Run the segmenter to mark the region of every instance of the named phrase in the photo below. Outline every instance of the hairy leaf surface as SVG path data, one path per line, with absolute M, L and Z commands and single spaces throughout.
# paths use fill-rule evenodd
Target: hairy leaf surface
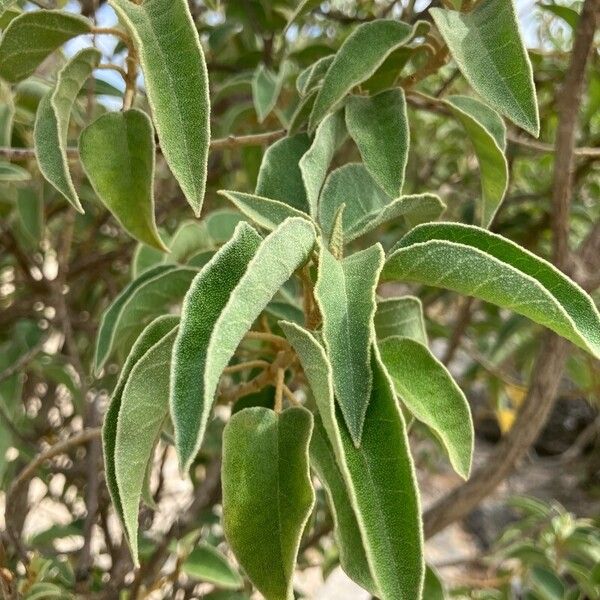
M 430 12 L 457 65 L 476 92 L 493 107 L 516 124 L 537 137 L 539 133 L 539 115 L 531 65 L 519 31 L 513 0 L 482 0 L 470 11 L 465 13 L 433 7 Z
M 377 596 L 383 600 L 412 600 L 420 598 L 424 573 L 423 552 L 419 495 L 403 419 L 388 376 L 374 348 L 372 359 L 374 382 L 360 448 L 355 447 L 334 400 L 332 370 L 324 349 L 310 332 L 293 323 L 282 323 L 282 328 L 297 352 L 317 404 L 321 419 L 345 482 L 352 507 L 358 523 L 371 573 L 378 590 Z
M 223 500 L 223 523 L 225 535 L 238 560 L 258 590 L 269 600 L 293 600 L 292 578 L 301 537 L 314 503 L 314 492 L 310 480 L 308 454 L 313 422 L 312 413 L 301 407 L 289 408 L 278 415 L 270 409 L 258 407 L 245 409 L 233 415 L 224 430 L 222 478 Z
M 347 102 L 345 114 L 348 131 L 358 147 L 366 167 L 375 180 L 388 195 L 393 198 L 400 196 L 403 185 L 409 147 L 409 132 L 406 103 L 402 89 L 397 88 L 384 91 L 372 97 L 360 96 L 350 96 Z
M 126 111 L 105 113 L 81 132 L 79 144 L 81 161 L 89 180 L 100 199 L 126 230 L 139 241 L 163 251 L 168 251 L 157 231 L 154 212 L 154 193 L 153 184 L 155 161 L 154 134 L 151 121 L 145 113 L 136 109 Z
M 185 0 L 146 0 L 140 4 L 125 0 L 110 0 L 111 5 L 133 35 L 144 73 L 145 87 L 159 139 L 162 153 L 196 215 L 200 215 L 204 197 L 210 136 L 210 107 L 207 69 L 197 30 Z
M 508 186 L 508 165 L 504 152 L 506 141 L 506 131 L 504 123 L 497 113 L 476 99 L 464 96 L 449 96 L 445 100 L 455 116 L 463 126 L 472 141 L 479 163 L 481 175 L 482 197 L 482 203 L 480 211 L 480 222 L 483 227 L 489 227 L 496 213 L 502 202 Z
M 285 221 L 259 244 L 260 237 L 249 225 L 238 229 L 238 236 L 223 247 L 198 275 L 186 296 L 182 314 L 182 322 L 174 354 L 171 411 L 175 427 L 176 445 L 182 469 L 187 469 L 200 447 L 220 377 L 247 331 L 278 290 L 307 259 L 315 241 L 315 229 L 306 219 L 291 218 Z
M 399 336 L 409 338 L 426 345 L 428 343 L 424 320 L 422 305 L 419 298 L 412 296 L 403 296 L 379 299 L 374 321 L 377 338 L 381 340 L 393 336 Z
M 146 352 L 176 327 L 179 320 L 176 316 L 166 315 L 157 318 L 146 327 L 134 344 L 121 370 L 118 381 L 112 394 L 110 402 L 104 418 L 102 433 L 105 477 L 114 508 L 121 521 L 124 523 L 123 506 L 117 483 L 115 471 L 115 458 L 116 438 L 118 419 L 121 406 L 123 391 L 133 368 Z
M 308 214 L 309 211 L 307 197 L 303 182 L 299 164 L 300 159 L 310 147 L 310 140 L 304 132 L 289 137 L 285 137 L 271 145 L 264 154 L 260 168 L 255 193 L 256 195 L 280 201 Z
M 389 257 L 383 270 L 382 277 L 387 280 L 398 279 L 442 287 L 479 298 L 523 315 L 559 334 L 596 357 L 600 357 L 600 315 L 592 299 L 576 284 L 549 263 L 503 237 L 473 226 L 450 223 L 420 225 L 407 234 L 399 243 Z
M 169 382 L 169 370 L 173 345 L 178 330 L 173 329 L 149 349 L 133 366 L 122 392 L 120 408 L 117 423 L 115 445 L 115 474 L 123 511 L 123 518 L 134 562 L 138 565 L 138 511 L 145 479 L 147 465 L 152 456 L 156 440 L 159 435 L 163 423 L 168 414 Z
M 169 265 L 158 265 L 144 272 L 126 287 L 103 314 L 97 337 L 94 365 L 98 372 L 115 348 L 129 348 L 139 334 L 150 321 L 161 314 L 168 311 L 171 306 L 181 302 L 198 270 L 192 268 Z
M 6 161 L 0 161 L 0 181 L 5 182 L 16 182 L 27 181 L 31 179 L 31 175 L 28 170 Z
M 339 261 L 325 248 L 321 247 L 318 277 L 315 287 L 315 295 L 323 320 L 323 338 L 331 363 L 336 397 L 355 445 L 359 447 L 365 417 L 371 393 L 372 379 L 370 352 L 374 335 L 373 320 L 376 308 L 376 298 L 375 291 L 384 258 L 382 247 L 378 244 Z
M 91 32 L 91 21 L 79 15 L 58 11 L 38 10 L 23 13 L 11 21 L 4 33 L 0 42 L 0 77 L 12 83 L 18 82 L 30 76 L 43 61 L 47 57 L 66 42 L 76 36 Z
M 59 71 L 55 88 L 47 93 L 42 99 L 37 110 L 34 132 L 35 152 L 39 167 L 46 180 L 64 196 L 81 213 L 83 209 L 71 178 L 66 150 L 69 122 L 73 106 L 82 87 L 100 61 L 101 53 L 93 48 L 85 48 L 78 53 Z
M 441 362 L 437 360 L 425 345 L 412 339 L 393 336 L 380 342 L 381 357 L 394 384 L 395 390 L 404 404 L 413 415 L 432 429 L 443 443 L 453 467 L 459 475 L 466 479 L 470 473 L 474 441 L 473 425 L 469 405 L 464 395 L 448 371 Z
M 348 92 L 356 85 L 369 78 L 384 61 L 387 56 L 394 50 L 410 40 L 414 32 L 413 28 L 405 23 L 389 19 L 380 19 L 357 26 L 340 47 L 327 71 L 315 102 L 310 118 L 310 129 L 314 130 L 327 113 L 336 107 Z
M 220 190 L 218 193 L 225 197 L 231 202 L 248 218 L 262 228 L 272 231 L 286 219 L 292 217 L 298 217 L 308 219 L 308 215 L 305 213 L 296 209 L 289 205 L 279 201 L 251 194 L 229 190 Z
M 327 174 L 330 163 L 337 148 L 346 136 L 346 131 L 342 112 L 338 111 L 325 118 L 317 128 L 311 146 L 301 158 L 299 164 L 308 202 L 310 214 L 313 218 L 317 217 L 319 195 Z

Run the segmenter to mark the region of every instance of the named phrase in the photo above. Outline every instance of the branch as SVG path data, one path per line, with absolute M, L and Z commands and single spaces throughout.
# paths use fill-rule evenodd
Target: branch
M 466 482 L 435 503 L 424 515 L 424 529 L 426 536 L 432 536 L 454 522 L 462 519 L 505 479 L 539 436 L 553 407 L 568 353 L 568 342 L 547 331 L 544 335 L 535 364 L 527 397 L 512 428 L 483 466 Z M 575 128 L 581 100 L 585 68 L 591 48 L 600 10 L 600 0 L 585 0 L 577 31 L 570 65 L 562 87 L 559 103 L 559 123 L 556 147 L 554 203 L 555 207 L 553 214 L 554 254 L 559 266 L 564 266 L 568 247 L 568 217 L 571 193 L 571 169 L 573 164 Z
M 249 146 L 268 144 L 285 136 L 287 132 L 283 129 L 263 133 L 243 135 L 238 136 L 232 135 L 222 138 L 217 138 L 210 141 L 210 149 L 214 150 L 219 149 L 225 149 Z M 0 156 L 9 159 L 20 160 L 35 157 L 35 148 L 30 148 L 0 147 Z M 79 154 L 78 148 L 73 146 L 65 148 L 67 155 L 71 158 L 76 158 Z
M 508 141 L 514 144 L 525 147 L 538 152 L 545 153 L 554 153 L 556 149 L 554 145 L 542 142 L 526 136 L 508 132 L 507 137 Z M 586 157 L 594 159 L 600 159 L 600 148 L 586 147 L 573 148 L 573 155 L 579 157 Z

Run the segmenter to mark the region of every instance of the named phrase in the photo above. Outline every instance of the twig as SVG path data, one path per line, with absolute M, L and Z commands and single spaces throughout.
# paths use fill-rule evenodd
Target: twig
M 546 143 L 521 135 L 514 134 L 509 131 L 507 138 L 509 142 L 543 153 L 555 153 L 555 146 L 551 144 Z M 600 159 L 600 148 L 584 147 L 573 148 L 573 155 L 579 157 L 588 157 L 596 159 Z
M 280 336 L 270 333 L 265 332 L 249 331 L 244 338 L 252 340 L 264 341 L 269 342 L 276 346 L 286 348 L 290 348 L 289 344 L 286 339 Z
M 223 372 L 229 374 L 239 372 L 245 370 L 257 368 L 268 368 L 271 364 L 267 361 L 258 359 L 256 360 L 252 360 L 237 364 L 226 367 Z
M 0 382 L 4 381 L 16 373 L 21 371 L 23 367 L 29 363 L 42 349 L 48 338 L 44 337 L 41 341 L 16 360 L 15 362 L 0 373 Z
M 285 370 L 282 368 L 278 368 L 276 375 L 276 388 L 274 406 L 274 411 L 279 414 L 282 410 L 283 404 L 283 391 Z
M 283 129 L 262 133 L 237 136 L 231 135 L 224 138 L 211 139 L 210 146 L 211 150 L 222 149 L 231 149 L 239 147 L 252 146 L 268 144 L 285 136 L 287 132 Z M 0 147 L 0 156 L 9 159 L 19 160 L 27 158 L 35 157 L 35 152 L 34 148 L 24 148 Z M 67 155 L 72 158 L 76 158 L 79 154 L 78 147 L 66 147 Z

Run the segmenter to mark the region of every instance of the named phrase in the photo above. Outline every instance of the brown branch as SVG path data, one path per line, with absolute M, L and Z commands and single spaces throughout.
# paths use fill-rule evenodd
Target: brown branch
M 554 153 L 556 148 L 554 145 L 536 140 L 522 135 L 514 134 L 510 132 L 507 135 L 508 141 L 514 144 L 525 147 L 532 150 L 543 153 Z M 573 155 L 577 157 L 587 157 L 595 159 L 600 159 L 600 148 L 586 147 L 573 148 Z
M 554 334 L 547 332 L 543 337 L 535 364 L 527 396 L 512 428 L 483 466 L 466 482 L 435 503 L 424 515 L 424 528 L 426 536 L 433 535 L 452 523 L 463 518 L 505 479 L 539 436 L 553 407 L 568 352 L 568 343 Z M 585 0 L 576 35 L 571 62 L 560 93 L 559 110 L 559 124 L 555 150 L 557 158 L 555 163 L 553 227 L 554 237 L 554 257 L 560 267 L 564 267 L 568 256 L 568 218 L 570 204 L 575 127 L 579 110 L 584 80 L 585 67 L 590 53 L 600 10 L 600 0 Z

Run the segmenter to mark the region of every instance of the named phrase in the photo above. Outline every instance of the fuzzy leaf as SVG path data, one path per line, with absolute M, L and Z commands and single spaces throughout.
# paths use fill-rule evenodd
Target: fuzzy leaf
M 409 195 L 392 200 L 378 185 L 363 164 L 355 163 L 348 163 L 330 173 L 323 187 L 319 208 L 319 221 L 323 231 L 328 232 L 332 229 L 334 217 L 342 203 L 346 205 L 343 218 L 344 239 L 346 243 L 369 233 L 378 227 L 393 221 L 401 220 L 407 229 L 421 223 L 435 220 L 443 211 L 445 206 L 437 196 L 432 194 Z
M 118 421 L 122 400 L 123 391 L 133 368 L 151 347 L 155 345 L 177 326 L 178 316 L 166 315 L 157 318 L 146 327 L 134 344 L 121 370 L 118 381 L 112 394 L 110 402 L 104 418 L 102 433 L 105 476 L 107 485 L 116 513 L 124 524 L 123 506 L 117 483 L 115 471 L 115 459 L 116 437 Z
M 426 567 L 423 594 L 423 598 L 427 600 L 446 600 L 446 596 L 442 582 L 439 576 L 435 570 L 429 566 Z
M 222 478 L 223 500 L 223 525 L 226 538 L 238 560 L 256 587 L 267 600 L 293 600 L 292 578 L 301 537 L 314 503 L 314 492 L 311 484 L 308 463 L 308 453 L 313 421 L 311 413 L 302 407 L 289 408 L 278 415 L 270 409 L 258 407 L 245 409 L 233 415 L 224 430 Z
M 310 118 L 310 129 L 314 130 L 321 120 L 333 109 L 337 107 L 346 94 L 356 85 L 368 79 L 384 61 L 391 52 L 409 41 L 420 24 L 415 25 L 415 28 L 399 21 L 388 19 L 380 19 L 357 26 L 340 47 L 326 73 L 321 88 L 318 93 Z
M 405 97 L 402 89 L 396 88 L 379 93 L 373 97 L 350 96 L 346 105 L 346 124 L 350 135 L 358 147 L 366 167 L 375 180 L 390 197 L 395 198 L 399 196 L 402 190 L 409 146 L 409 131 Z
M 516 124 L 537 137 L 539 133 L 539 115 L 531 65 L 519 31 L 513 0 L 482 0 L 470 11 L 465 13 L 433 7 L 430 13 L 460 70 L 476 92 L 489 104 Z
M 132 109 L 124 112 L 105 113 L 81 132 L 79 144 L 81 161 L 87 176 L 96 193 L 105 205 L 126 230 L 131 235 L 139 241 L 163 251 L 167 250 L 158 233 L 155 221 L 153 184 L 155 160 L 154 134 L 151 121 L 145 113 L 136 109 Z
M 407 234 L 393 250 L 386 263 L 382 275 L 385 280 L 398 279 L 418 282 L 448 289 L 479 298 L 523 315 L 550 329 L 600 359 L 600 315 L 592 299 L 576 284 L 549 263 L 503 237 L 473 226 L 448 223 L 420 225 Z
M 47 57 L 66 42 L 76 36 L 91 32 L 91 21 L 79 15 L 59 11 L 39 10 L 31 12 L 26 12 L 13 19 L 5 30 L 0 43 L 0 77 L 12 83 L 16 83 L 30 76 L 43 61 Z
M 169 265 L 158 265 L 144 272 L 124 289 L 103 314 L 97 337 L 94 365 L 97 373 L 115 348 L 128 348 L 147 324 L 161 313 L 167 312 L 171 306 L 181 302 L 198 270 L 192 268 Z
M 466 131 L 472 141 L 479 163 L 481 175 L 482 197 L 482 203 L 480 211 L 480 224 L 484 227 L 489 227 L 496 213 L 502 202 L 508 186 L 508 164 L 504 154 L 506 142 L 506 129 L 504 123 L 497 113 L 476 99 L 464 96 L 448 96 L 445 101 Z
M 312 467 L 326 490 L 329 504 L 334 520 L 334 536 L 339 552 L 340 564 L 347 575 L 354 581 L 374 595 L 377 595 L 377 590 L 371 574 L 361 537 L 360 529 L 357 521 L 343 476 L 337 464 L 334 453 L 320 418 L 316 416 L 310 446 L 310 462 Z M 304 343 L 303 337 L 294 336 L 292 331 L 289 337 L 295 346 Z M 300 356 L 305 356 L 312 350 L 308 347 Z
M 319 195 L 327 174 L 331 161 L 336 150 L 346 136 L 346 131 L 344 123 L 343 112 L 339 111 L 325 118 L 317 128 L 311 146 L 302 157 L 299 163 L 300 169 L 306 192 L 310 213 L 313 218 L 317 217 Z
M 300 159 L 310 147 L 309 137 L 303 132 L 295 135 L 278 140 L 266 150 L 260 167 L 255 194 L 264 197 L 280 201 L 298 210 L 308 213 L 308 202 L 299 165 Z
M 6 161 L 0 161 L 0 182 L 16 182 L 27 181 L 31 179 L 31 174 L 25 169 L 19 166 Z
M 257 114 L 259 123 L 262 123 L 275 106 L 280 89 L 277 75 L 268 69 L 263 64 L 259 64 L 255 71 L 252 80 L 252 93 L 255 110 Z
M 230 201 L 249 219 L 260 227 L 272 231 L 286 219 L 292 217 L 297 217 L 308 219 L 308 215 L 282 202 L 251 194 L 229 190 L 220 190 L 219 193 Z
M 140 4 L 125 0 L 110 0 L 111 5 L 133 35 L 144 73 L 145 87 L 159 139 L 162 153 L 196 215 L 200 215 L 205 193 L 208 154 L 210 139 L 210 104 L 208 92 L 208 74 L 197 30 L 185 0 L 146 0 Z
M 383 340 L 380 344 L 381 357 L 394 384 L 395 390 L 404 404 L 415 417 L 433 430 L 441 440 L 448 454 L 451 463 L 456 472 L 466 479 L 470 473 L 474 441 L 473 425 L 469 405 L 464 395 L 444 365 L 436 359 L 426 346 L 409 338 L 402 338 L 394 336 Z
M 168 414 L 169 382 L 169 370 L 173 345 L 178 330 L 173 329 L 146 352 L 132 368 L 121 395 L 121 403 L 117 423 L 115 445 L 115 476 L 123 511 L 123 518 L 134 562 L 138 566 L 138 514 L 148 461 L 150 460 L 163 423 Z
M 392 336 L 399 336 L 409 338 L 426 345 L 428 344 L 421 301 L 415 296 L 402 296 L 382 299 L 378 301 L 374 322 L 377 337 L 380 341 Z
M 325 248 L 321 246 L 318 277 L 315 287 L 315 295 L 323 320 L 323 338 L 332 367 L 334 385 L 338 402 L 355 445 L 359 447 L 365 417 L 371 392 L 372 379 L 370 355 L 371 343 L 374 336 L 373 319 L 376 308 L 375 292 L 384 257 L 382 247 L 378 244 L 339 261 Z
M 220 588 L 233 590 L 237 590 L 243 588 L 243 579 L 239 574 L 229 563 L 226 557 L 214 547 L 206 543 L 202 543 L 192 550 L 181 566 L 181 570 L 193 579 L 214 584 Z
M 34 131 L 34 141 L 36 157 L 40 170 L 47 181 L 65 197 L 79 212 L 84 212 L 80 202 L 70 174 L 66 150 L 70 116 L 77 97 L 85 82 L 97 66 L 102 54 L 94 48 L 85 48 L 78 53 L 59 71 L 55 88 L 45 95 L 38 106 Z
M 185 299 L 182 314 L 182 322 L 174 353 L 171 404 L 171 412 L 175 430 L 175 438 L 181 469 L 187 470 L 200 447 L 220 377 L 245 334 L 279 289 L 306 260 L 315 242 L 315 228 L 305 219 L 290 217 L 261 242 L 257 233 L 247 225 L 238 227 L 236 236 L 224 246 L 196 277 Z
M 420 598 L 424 573 L 423 552 L 419 495 L 403 419 L 388 376 L 374 348 L 372 356 L 373 386 L 360 448 L 355 447 L 334 400 L 332 369 L 323 348 L 310 332 L 292 323 L 281 323 L 282 328 L 297 352 L 315 399 L 323 425 L 345 482 L 352 508 L 356 517 L 371 573 L 381 600 L 412 600 Z
M 320 58 L 299 74 L 296 81 L 296 88 L 300 95 L 305 96 L 315 89 L 328 70 L 336 55 L 332 54 Z

